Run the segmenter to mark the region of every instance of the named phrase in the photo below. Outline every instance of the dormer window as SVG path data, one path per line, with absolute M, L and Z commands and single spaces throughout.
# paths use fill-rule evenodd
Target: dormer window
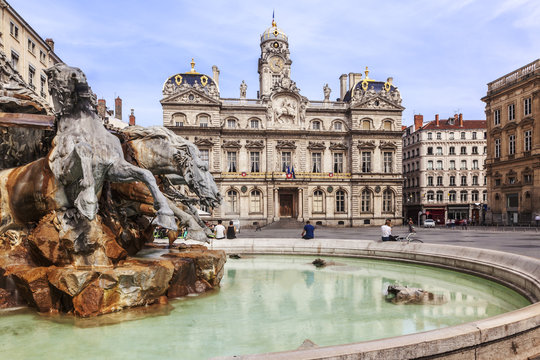
M 232 119 L 228 119 L 227 122 L 227 128 L 233 129 L 236 128 L 236 120 Z
M 206 115 L 200 115 L 199 118 L 199 126 L 202 127 L 208 127 L 209 121 L 209 117 Z
M 334 125 L 334 130 L 339 131 L 343 130 L 342 129 L 342 123 L 340 122 L 335 122 Z
M 253 120 L 250 120 L 250 127 L 253 129 L 258 129 L 259 127 L 259 120 L 255 119 L 251 119 Z
M 313 121 L 312 124 L 312 129 L 315 130 L 321 130 L 321 122 L 319 121 Z

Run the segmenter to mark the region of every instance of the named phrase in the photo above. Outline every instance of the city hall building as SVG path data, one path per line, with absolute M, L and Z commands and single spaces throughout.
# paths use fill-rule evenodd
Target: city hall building
M 173 75 L 166 80 L 163 87 L 163 125 L 193 142 L 198 146 L 224 197 L 223 205 L 210 211 L 212 219 L 239 220 L 242 226 L 264 225 L 285 218 L 290 218 L 302 221 L 309 220 L 314 224 L 333 226 L 381 225 L 387 217 L 400 225 L 402 216 L 401 130 L 402 114 L 401 97 L 391 78 L 381 81 L 371 80 L 367 66 L 364 74 L 354 73 L 340 75 L 340 91 L 338 100 L 330 100 L 331 89 L 327 85 L 323 87 L 324 100 L 311 100 L 302 95 L 292 78 L 290 53 L 287 35 L 273 23 L 260 37 L 261 54 L 258 61 L 259 87 L 257 99 L 246 99 L 247 85 L 242 81 L 239 98 L 221 98 L 219 90 L 219 69 L 213 65 L 212 76 L 198 73 L 192 60 L 190 71 Z

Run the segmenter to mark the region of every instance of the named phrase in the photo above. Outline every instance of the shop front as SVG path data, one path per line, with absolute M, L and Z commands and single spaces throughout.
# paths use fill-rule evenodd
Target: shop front
M 470 218 L 469 211 L 469 205 L 459 205 L 453 206 L 449 205 L 448 208 L 448 219 L 453 220 L 459 220 L 468 219 Z
M 436 225 L 444 225 L 445 223 L 445 215 L 446 211 L 445 207 L 425 207 L 424 209 L 425 219 L 432 219 L 435 221 Z

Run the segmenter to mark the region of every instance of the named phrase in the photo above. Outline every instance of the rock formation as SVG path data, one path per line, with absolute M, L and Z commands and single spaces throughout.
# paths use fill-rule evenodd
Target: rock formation
M 437 305 L 442 304 L 446 302 L 445 298 L 441 295 L 437 295 L 427 291 L 417 288 L 410 288 L 405 286 L 395 285 L 388 285 L 387 291 L 386 300 L 391 302 L 395 304 L 426 304 Z

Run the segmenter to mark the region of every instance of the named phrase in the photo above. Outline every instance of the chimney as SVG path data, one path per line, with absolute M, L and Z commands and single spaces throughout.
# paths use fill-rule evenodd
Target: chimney
M 423 125 L 423 115 L 419 114 L 420 115 L 414 115 L 414 131 L 418 131 Z
M 122 120 L 122 99 L 118 96 L 115 100 L 115 118 Z
M 104 99 L 99 99 L 98 102 L 97 108 L 97 112 L 100 117 L 105 118 L 106 116 L 106 100 Z
M 344 101 L 343 100 L 347 91 L 347 76 L 346 74 L 342 74 L 339 78 L 340 82 L 340 100 Z
M 440 125 L 439 120 L 439 114 L 436 114 L 435 117 L 435 123 L 437 127 Z
M 349 90 L 352 90 L 354 85 L 355 85 L 354 80 L 354 73 L 350 72 L 349 75 Z
M 46 43 L 50 48 L 53 53 L 54 51 L 54 40 L 51 38 L 46 38 L 45 43 L 46 41 Z
M 213 75 L 213 79 L 217 86 L 219 87 L 219 76 L 220 72 L 217 66 L 215 65 L 213 65 L 212 68 Z
M 459 115 L 459 126 L 462 127 L 464 126 L 463 121 L 463 116 L 461 112 Z
M 135 120 L 134 109 L 131 109 L 131 113 L 129 117 L 129 126 L 135 126 L 136 124 Z

